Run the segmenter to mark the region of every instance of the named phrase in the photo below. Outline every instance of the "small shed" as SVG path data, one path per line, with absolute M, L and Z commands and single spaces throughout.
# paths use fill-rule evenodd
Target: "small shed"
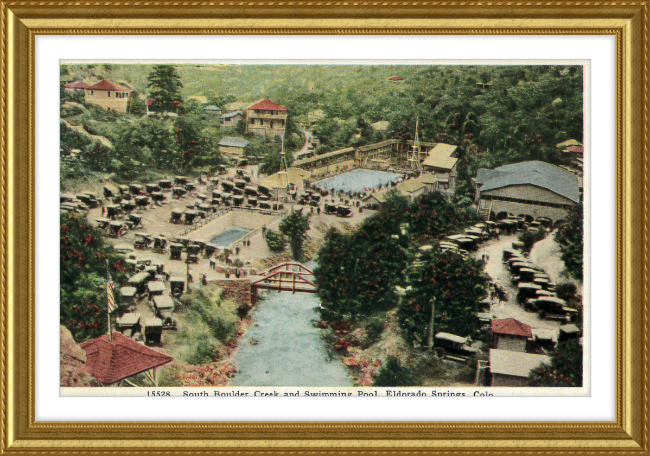
M 222 114 L 221 117 L 222 123 L 224 127 L 235 127 L 239 121 L 245 121 L 245 116 L 241 110 L 234 111 Z
M 506 350 L 522 352 L 526 352 L 526 346 L 528 338 L 532 338 L 533 335 L 531 326 L 520 322 L 512 317 L 505 319 L 492 319 L 491 322 L 492 331 L 494 336 L 493 348 L 500 350 Z
M 218 143 L 220 152 L 231 155 L 239 156 L 243 156 L 246 150 L 250 143 L 249 141 L 243 138 L 239 137 L 231 137 L 227 136 L 227 137 L 222 138 L 220 142 Z
M 204 107 L 203 108 L 203 112 L 208 115 L 217 117 L 221 117 L 222 109 L 214 105 L 209 105 Z

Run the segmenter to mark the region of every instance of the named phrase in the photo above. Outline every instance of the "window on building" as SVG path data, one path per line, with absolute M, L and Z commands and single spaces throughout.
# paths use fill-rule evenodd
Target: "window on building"
M 111 98 L 110 97 L 110 91 L 107 91 L 107 97 Z

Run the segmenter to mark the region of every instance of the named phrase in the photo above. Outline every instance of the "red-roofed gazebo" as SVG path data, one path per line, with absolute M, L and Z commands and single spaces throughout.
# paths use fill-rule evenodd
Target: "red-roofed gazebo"
M 118 332 L 114 332 L 112 341 L 107 334 L 80 344 L 86 353 L 87 361 L 82 368 L 89 373 L 99 382 L 105 385 L 110 385 L 154 368 L 153 380 L 157 387 L 157 377 L 154 369 L 172 361 L 172 357 L 152 349 L 125 336 Z

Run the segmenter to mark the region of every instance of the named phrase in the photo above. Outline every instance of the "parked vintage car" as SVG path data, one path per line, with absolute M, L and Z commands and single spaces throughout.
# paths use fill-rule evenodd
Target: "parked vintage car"
M 537 300 L 537 306 L 539 310 L 539 319 L 555 320 L 568 323 L 577 321 L 578 311 L 570 307 L 566 306 L 566 301 L 554 296 L 540 296 Z
M 162 296 L 165 292 L 165 287 L 162 282 L 154 281 L 150 281 L 147 285 L 148 295 L 149 301 L 153 301 L 154 297 Z
M 160 344 L 161 340 L 163 327 L 163 321 L 159 318 L 148 318 L 144 320 L 144 335 L 146 344 Z
M 176 277 L 172 277 L 169 282 L 172 294 L 172 296 L 177 297 L 179 297 L 184 293 L 185 289 L 185 280 L 184 278 Z
M 135 310 L 137 297 L 137 287 L 125 286 L 120 288 L 120 294 L 121 298 L 120 303 L 120 311 L 131 311 Z
M 153 279 L 149 273 L 145 272 L 139 272 L 132 276 L 128 281 L 128 285 L 136 288 L 139 295 L 140 294 L 144 294 L 147 290 L 147 283 Z
M 141 315 L 137 313 L 125 313 L 123 316 L 116 319 L 116 329 L 121 333 L 127 337 L 133 337 L 136 333 L 141 332 Z
M 176 329 L 177 325 L 175 319 L 173 318 L 174 306 L 174 302 L 172 298 L 166 295 L 161 295 L 153 298 L 153 305 L 156 315 L 162 320 L 163 324 L 163 329 Z
M 536 291 L 541 289 L 541 286 L 532 283 L 526 282 L 520 282 L 518 285 L 518 292 L 517 299 L 519 303 L 524 304 L 527 299 L 536 298 L 537 296 Z
M 180 260 L 181 258 L 181 254 L 184 246 L 182 244 L 176 243 L 170 243 L 169 245 L 170 257 L 171 260 Z
M 465 362 L 472 356 L 478 354 L 481 350 L 470 346 L 470 340 L 467 338 L 443 332 L 438 332 L 434 338 L 434 352 L 437 358 L 442 359 L 447 358 L 452 360 Z

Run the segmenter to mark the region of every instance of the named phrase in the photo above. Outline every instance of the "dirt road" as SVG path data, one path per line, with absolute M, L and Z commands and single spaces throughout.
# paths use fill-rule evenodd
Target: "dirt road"
M 557 330 L 561 325 L 558 321 L 539 320 L 538 314 L 526 312 L 521 305 L 517 303 L 516 299 L 517 295 L 517 287 L 512 281 L 512 276 L 509 269 L 502 261 L 502 253 L 504 249 L 512 248 L 512 242 L 516 240 L 516 235 L 505 236 L 501 235 L 500 240 L 490 240 L 480 246 L 478 251 L 473 254 L 474 258 L 481 258 L 484 254 L 488 256 L 486 267 L 486 271 L 495 282 L 505 289 L 509 300 L 500 304 L 499 305 L 498 301 L 493 304 L 491 309 L 497 318 L 514 318 L 521 322 L 529 325 L 534 328 L 551 329 Z M 546 257 L 540 250 L 538 261 L 544 261 Z M 535 262 L 541 266 L 541 263 L 534 261 Z

